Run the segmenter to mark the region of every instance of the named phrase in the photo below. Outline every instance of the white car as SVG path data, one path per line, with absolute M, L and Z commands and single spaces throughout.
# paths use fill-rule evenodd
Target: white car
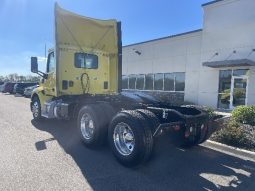
M 35 86 L 31 86 L 24 89 L 24 96 L 27 97 L 31 97 L 32 92 L 36 87 L 37 89 L 38 85 L 33 85 Z

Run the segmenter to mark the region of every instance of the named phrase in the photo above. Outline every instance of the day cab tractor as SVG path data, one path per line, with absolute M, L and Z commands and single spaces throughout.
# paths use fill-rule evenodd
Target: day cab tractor
M 38 70 L 38 65 L 36 56 L 31 58 L 31 71 L 43 77 L 39 87 L 34 90 L 31 96 L 31 109 L 34 120 L 42 123 L 46 119 L 52 119 L 75 120 L 77 123 L 77 129 L 81 139 L 87 147 L 92 148 L 104 144 L 107 139 L 114 155 L 121 164 L 128 166 L 134 166 L 142 163 L 149 159 L 153 149 L 154 140 L 167 130 L 175 130 L 183 146 L 193 146 L 202 143 L 208 138 L 209 128 L 209 117 L 207 113 L 197 108 L 189 106 L 177 107 L 162 102 L 151 96 L 140 93 L 134 93 L 122 92 L 121 86 L 122 80 L 122 56 L 121 23 L 114 20 L 99 20 L 80 16 L 62 9 L 56 3 L 55 8 L 55 47 L 49 51 L 47 62 L 47 68 L 45 73 Z

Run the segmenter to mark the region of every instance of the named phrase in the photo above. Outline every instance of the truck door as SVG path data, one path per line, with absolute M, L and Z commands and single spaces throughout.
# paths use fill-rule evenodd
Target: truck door
M 44 90 L 46 95 L 52 96 L 56 96 L 56 64 L 55 59 L 54 52 L 50 52 L 48 55 L 47 64 L 47 70 L 46 68 L 47 77 L 44 81 Z

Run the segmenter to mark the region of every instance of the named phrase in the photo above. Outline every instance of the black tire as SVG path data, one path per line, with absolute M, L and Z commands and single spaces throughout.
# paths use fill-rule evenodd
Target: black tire
M 116 113 L 112 106 L 107 103 L 98 103 L 94 105 L 94 106 L 97 111 L 100 120 L 101 138 L 100 143 L 101 145 L 107 143 L 107 138 L 108 128 L 111 121 Z
M 98 103 L 97 106 L 99 109 L 99 110 L 103 112 L 103 116 L 105 116 L 108 123 L 107 125 L 109 125 L 109 124 L 113 118 L 116 114 L 117 112 L 111 105 L 107 103 L 101 102 L 102 103 Z
M 34 120 L 37 121 L 41 121 L 43 118 L 41 114 L 41 104 L 39 98 L 36 96 L 32 99 L 31 108 Z
M 109 127 L 108 134 L 109 144 L 111 148 L 114 155 L 119 162 L 125 166 L 131 167 L 132 166 L 136 166 L 142 163 L 147 161 L 150 157 L 153 149 L 153 139 L 152 135 L 151 130 L 149 127 L 148 123 L 142 115 L 135 111 L 123 111 L 119 113 L 113 118 L 113 119 Z M 134 146 L 132 150 L 129 154 L 124 155 L 126 154 L 121 153 L 120 149 L 118 149 L 114 140 L 115 135 L 114 132 L 116 128 L 120 125 L 124 125 L 122 124 L 129 126 L 127 127 L 131 129 L 134 139 Z
M 212 129 L 209 124 L 209 121 L 207 121 L 204 125 L 204 127 L 200 129 L 198 133 L 201 133 L 197 136 L 200 136 L 200 138 L 197 137 L 196 144 L 193 145 L 200 144 L 201 144 L 207 140 L 211 136 L 213 132 Z M 183 107 L 185 107 L 194 108 L 204 112 L 207 112 L 207 107 L 203 106 L 193 105 L 183 105 Z
M 216 120 L 214 119 L 212 119 L 208 121 L 205 126 L 205 127 L 207 127 L 202 130 L 203 134 L 202 132 L 201 136 L 202 134 L 201 139 L 199 143 L 200 144 L 204 142 L 209 139 L 212 134 L 217 130 L 217 126 L 218 127 L 224 123 L 226 123 L 222 121 L 218 122 L 216 118 Z
M 207 140 L 210 136 L 211 135 L 209 131 L 209 127 L 208 124 L 205 124 L 203 128 L 202 130 L 201 128 L 200 141 L 199 139 L 198 144 L 201 144 Z
M 153 135 L 154 133 L 159 125 L 160 125 L 159 119 L 157 117 L 154 113 L 148 110 L 144 109 L 137 109 L 136 111 L 140 113 L 145 119 L 147 121 L 150 128 L 152 132 Z
M 90 104 L 92 105 L 87 105 L 81 108 L 78 115 L 77 122 L 77 129 L 81 139 L 86 146 L 89 147 L 94 147 L 102 145 L 107 136 L 107 129 L 106 125 L 107 123 L 102 111 L 100 109 L 96 104 L 94 105 Z M 84 119 L 89 119 L 89 123 L 93 124 L 92 132 L 89 131 L 89 124 L 85 122 L 86 120 Z

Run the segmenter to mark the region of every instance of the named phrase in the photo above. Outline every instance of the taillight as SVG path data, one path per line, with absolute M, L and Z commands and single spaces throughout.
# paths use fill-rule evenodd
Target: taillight
M 175 131 L 179 131 L 181 128 L 181 126 L 179 125 L 174 125 L 173 128 Z

